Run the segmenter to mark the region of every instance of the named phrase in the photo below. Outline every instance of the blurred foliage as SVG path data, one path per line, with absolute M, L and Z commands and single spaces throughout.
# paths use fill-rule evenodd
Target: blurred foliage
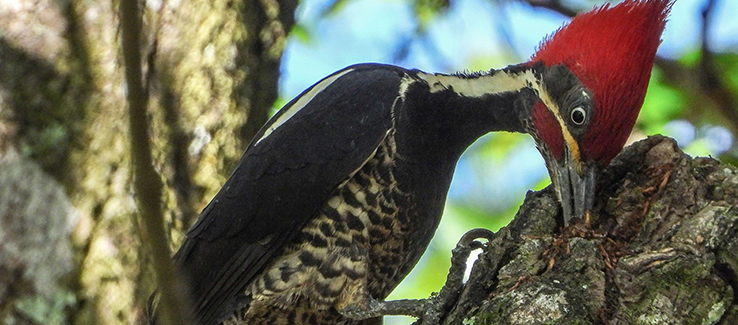
M 413 2 L 414 6 L 415 15 L 421 27 L 425 26 L 433 22 L 434 18 L 448 8 L 449 4 L 449 0 L 417 0 Z
M 309 31 L 308 30 L 304 25 L 300 24 L 295 24 L 290 32 L 290 37 L 291 41 L 299 41 L 308 44 L 311 42 L 312 38 Z
M 660 73 L 659 69 L 654 69 L 650 81 L 647 94 L 642 108 L 637 121 L 637 127 L 647 134 L 654 134 L 663 133 L 663 128 L 664 124 L 681 116 L 684 111 L 686 102 L 683 95 L 677 90 L 661 82 Z
M 731 89 L 730 90 L 734 93 L 738 93 L 738 53 L 724 53 L 715 57 L 715 61 L 719 66 L 723 73 L 721 75 L 726 83 Z

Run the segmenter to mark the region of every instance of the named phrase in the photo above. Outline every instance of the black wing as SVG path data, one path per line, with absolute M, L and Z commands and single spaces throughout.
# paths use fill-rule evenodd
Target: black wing
M 175 257 L 190 283 L 197 324 L 214 324 L 238 307 L 237 297 L 245 287 L 324 205 L 334 189 L 363 165 L 386 135 L 392 124 L 391 111 L 399 92 L 404 70 L 396 67 L 374 64 L 365 64 L 346 68 L 324 79 L 291 101 L 260 130 L 242 157 L 236 169 L 188 232 L 186 240 Z

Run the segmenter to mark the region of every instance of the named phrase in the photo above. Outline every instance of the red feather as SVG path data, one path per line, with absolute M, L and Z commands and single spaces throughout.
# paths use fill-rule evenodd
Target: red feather
M 541 61 L 548 66 L 559 64 L 565 64 L 594 95 L 594 115 L 591 120 L 587 131 L 580 141 L 581 157 L 595 160 L 602 166 L 606 166 L 622 148 L 632 130 L 644 99 L 656 52 L 673 0 L 627 0 L 611 8 L 608 4 L 589 12 L 577 15 L 569 24 L 564 26 L 551 36 L 544 40 L 536 54 L 532 58 L 532 62 Z

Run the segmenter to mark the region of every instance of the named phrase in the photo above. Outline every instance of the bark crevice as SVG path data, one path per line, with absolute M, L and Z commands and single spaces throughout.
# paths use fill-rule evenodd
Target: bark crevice
M 673 323 L 731 324 L 735 321 L 738 302 L 736 290 L 738 264 L 736 256 L 738 224 L 738 169 L 709 158 L 693 158 L 684 154 L 672 139 L 654 136 L 626 148 L 600 176 L 598 196 L 589 228 L 580 220 L 562 230 L 556 220 L 561 217 L 552 189 L 528 194 L 515 219 L 499 231 L 475 264 L 470 278 L 454 309 L 445 317 L 444 324 L 459 324 L 472 321 L 476 324 L 634 324 Z

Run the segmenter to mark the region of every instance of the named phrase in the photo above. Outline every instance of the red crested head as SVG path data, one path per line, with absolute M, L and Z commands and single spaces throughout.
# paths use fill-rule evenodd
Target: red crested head
M 578 142 L 581 158 L 591 160 L 604 167 L 618 154 L 631 132 L 644 99 L 656 52 L 673 0 L 626 0 L 615 6 L 605 5 L 592 11 L 577 15 L 569 24 L 562 27 L 556 33 L 544 40 L 531 62 L 541 62 L 546 66 L 565 65 L 592 94 L 594 102 L 593 114 L 586 131 Z M 555 136 L 550 134 L 539 134 L 541 138 L 554 151 L 564 144 L 550 141 L 562 141 L 561 132 Z M 539 118 L 552 119 L 554 115 L 538 111 Z M 561 159 L 560 152 L 553 152 L 557 159 Z

